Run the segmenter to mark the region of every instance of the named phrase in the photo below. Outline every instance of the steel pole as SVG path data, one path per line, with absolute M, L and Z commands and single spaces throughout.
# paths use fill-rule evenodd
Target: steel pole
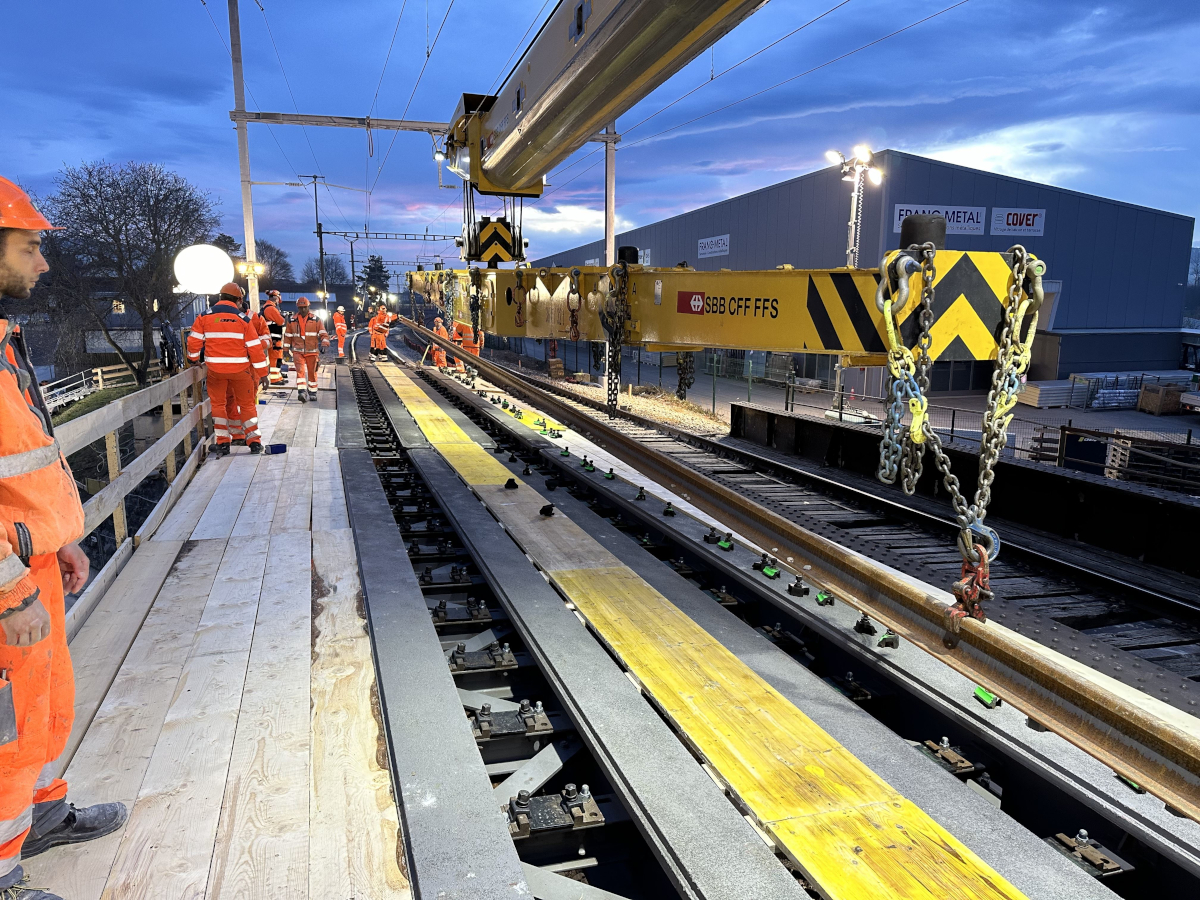
M 254 270 L 256 255 L 252 202 L 252 192 L 247 123 L 243 119 L 236 122 L 244 229 L 245 253 L 247 265 L 246 280 L 251 309 L 255 312 L 259 312 L 258 277 Z M 228 0 L 228 10 L 235 107 L 235 111 L 245 112 L 245 98 L 238 0 Z
M 610 268 L 616 265 L 615 223 L 615 137 L 616 131 L 615 122 L 606 127 L 606 134 L 613 136 L 605 141 L 605 250 L 606 266 Z M 612 343 L 606 343 L 605 364 L 603 375 L 603 388 L 608 391 L 609 379 L 613 377 L 611 372 L 612 350 Z

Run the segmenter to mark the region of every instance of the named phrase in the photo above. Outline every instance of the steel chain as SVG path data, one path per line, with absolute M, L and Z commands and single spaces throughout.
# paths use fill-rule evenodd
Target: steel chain
M 609 417 L 615 419 L 618 403 L 622 358 L 621 354 L 624 336 L 625 324 L 629 316 L 628 295 L 628 268 L 626 262 L 620 262 L 609 271 L 610 284 L 608 296 L 602 319 L 607 338 L 608 364 L 606 373 L 607 401 Z
M 472 267 L 470 271 L 471 289 L 469 305 L 473 332 L 473 339 L 477 346 L 482 345 L 482 337 L 480 320 L 481 310 L 480 292 L 481 288 L 481 274 L 478 267 Z
M 694 352 L 688 351 L 677 352 L 677 373 L 678 379 L 676 395 L 679 400 L 686 400 L 688 389 L 695 383 L 695 367 Z
M 579 281 L 581 274 L 580 268 L 572 268 L 569 274 L 570 284 L 566 299 L 566 303 L 570 320 L 570 340 L 575 341 L 580 340 L 580 333 L 578 319 L 578 314 L 582 306 L 582 298 Z M 576 302 L 572 305 L 573 296 Z

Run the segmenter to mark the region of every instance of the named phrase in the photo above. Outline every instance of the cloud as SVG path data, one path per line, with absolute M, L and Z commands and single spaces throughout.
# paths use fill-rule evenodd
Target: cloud
M 604 223 L 604 210 L 577 205 L 564 204 L 551 208 L 526 207 L 524 211 L 523 225 L 526 232 L 549 235 L 571 235 L 575 236 L 590 235 L 603 235 Z M 619 232 L 634 227 L 630 221 L 618 215 L 615 226 Z

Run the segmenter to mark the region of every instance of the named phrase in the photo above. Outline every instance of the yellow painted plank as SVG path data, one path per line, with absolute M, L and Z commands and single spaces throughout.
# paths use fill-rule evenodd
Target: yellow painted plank
M 909 802 L 721 644 L 569 519 L 537 515 L 545 499 L 527 486 L 515 492 L 498 487 L 486 464 L 499 465 L 481 446 L 457 442 L 442 444 L 430 437 L 431 442 L 470 485 L 519 545 L 537 563 L 641 684 L 656 704 L 790 858 L 831 900 L 877 900 L 880 896 L 908 900 L 1015 900 L 1024 896 L 913 803 Z M 426 435 L 449 432 L 449 417 L 422 392 L 409 409 Z M 415 385 L 397 368 L 388 377 L 395 386 Z

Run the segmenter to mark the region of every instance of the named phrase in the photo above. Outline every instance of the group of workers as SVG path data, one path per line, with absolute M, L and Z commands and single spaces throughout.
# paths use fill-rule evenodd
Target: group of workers
M 459 322 L 453 323 L 453 331 L 448 331 L 441 316 L 435 318 L 433 331 L 438 336 L 450 341 L 462 349 L 466 353 L 476 356 L 480 356 L 480 346 L 475 337 L 474 328 L 470 325 Z M 431 343 L 430 348 L 431 361 L 436 368 L 448 368 L 448 359 L 446 350 L 435 343 Z M 464 372 L 463 356 L 459 354 L 454 357 L 455 367 L 458 372 Z

